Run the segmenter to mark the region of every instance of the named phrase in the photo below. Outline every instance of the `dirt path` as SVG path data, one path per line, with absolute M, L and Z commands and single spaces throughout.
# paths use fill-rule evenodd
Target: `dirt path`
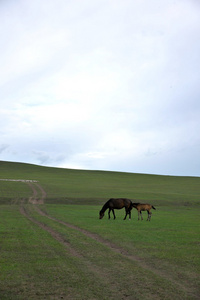
M 25 208 L 24 206 L 21 206 L 20 209 L 21 214 L 25 216 L 28 219 L 35 224 L 39 225 L 38 226 L 46 231 L 51 234 L 52 237 L 59 242 L 64 245 L 67 249 L 73 256 L 80 257 L 80 256 L 71 246 L 69 242 L 65 239 L 57 232 L 50 227 L 45 224 L 38 221 L 29 215 L 29 213 Z
M 137 262 L 141 262 L 141 260 L 140 258 L 136 256 L 132 256 L 128 254 L 128 252 L 124 249 L 107 240 L 104 239 L 97 234 L 91 232 L 81 228 L 75 225 L 59 220 L 51 216 L 46 212 L 42 210 L 37 206 L 35 208 L 39 214 L 48 218 L 56 222 L 66 226 L 72 229 L 76 230 L 80 232 L 86 236 L 100 243 L 114 251 L 119 254 L 121 254 L 124 256 Z
M 29 183 L 27 183 L 32 190 L 33 191 L 33 195 L 29 198 L 29 203 L 30 203 L 34 204 L 34 206 L 35 210 L 41 215 L 46 217 L 54 221 L 70 228 L 76 230 L 80 232 L 86 236 L 100 243 L 109 248 L 113 251 L 126 257 L 134 261 L 142 263 L 142 261 L 139 257 L 135 255 L 133 256 L 127 253 L 128 252 L 124 249 L 107 240 L 104 239 L 97 234 L 91 232 L 74 225 L 57 219 L 51 216 L 44 211 L 37 205 L 35 205 L 36 204 L 44 204 L 44 200 L 46 196 L 46 193 L 42 187 L 37 183 L 27 182 Z M 49 231 L 52 235 L 55 238 L 61 242 L 60 238 L 56 238 L 56 234 L 52 231 L 52 233 L 49 228 L 47 231 Z M 21 210 L 26 217 L 28 217 L 28 215 L 25 211 L 24 207 L 22 207 Z M 38 190 L 42 192 L 42 196 L 40 199 L 38 196 Z M 37 223 L 41 228 L 41 224 L 40 224 L 29 217 L 29 219 L 35 223 Z M 48 228 L 43 225 L 43 229 L 47 229 Z M 145 265 L 143 265 L 143 268 L 149 268 Z
M 43 223 L 42 223 L 30 215 L 29 210 L 26 209 L 23 204 L 22 204 L 20 208 L 20 213 L 30 221 L 38 226 L 50 234 L 54 240 L 58 241 L 59 243 L 63 245 L 67 252 L 74 258 L 74 257 L 79 259 L 79 263 L 84 266 L 85 271 L 86 269 L 86 276 L 91 273 L 90 277 L 94 279 L 96 277 L 96 281 L 106 289 L 110 292 L 110 286 L 112 285 L 114 289 L 112 292 L 112 296 L 111 299 L 119 299 L 118 297 L 123 300 L 124 299 L 131 300 L 132 298 L 132 293 L 127 294 L 127 289 L 126 287 L 122 287 L 118 291 L 118 286 L 113 284 L 113 280 L 112 276 L 108 277 L 108 275 L 106 271 L 101 267 L 100 267 L 93 262 L 91 262 L 90 258 L 79 252 L 73 247 L 67 239 L 63 237 L 63 235 L 58 232 L 47 225 Z M 44 216 L 47 214 L 43 214 L 41 210 L 40 214 Z M 34 205 L 35 206 L 33 207 L 38 209 L 38 207 Z M 30 213 L 32 210 L 31 208 Z
M 46 192 L 44 190 L 38 183 L 34 182 L 35 183 L 31 182 L 27 182 L 27 183 L 31 189 L 33 193 L 31 197 L 29 199 L 29 203 L 36 204 L 44 204 L 44 200 L 46 197 Z M 39 190 L 41 194 L 41 195 L 40 197 L 38 191 Z

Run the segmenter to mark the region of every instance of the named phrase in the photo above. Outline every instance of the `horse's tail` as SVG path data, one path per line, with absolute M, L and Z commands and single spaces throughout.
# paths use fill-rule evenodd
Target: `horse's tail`
M 151 207 L 155 210 L 157 209 L 153 206 Z

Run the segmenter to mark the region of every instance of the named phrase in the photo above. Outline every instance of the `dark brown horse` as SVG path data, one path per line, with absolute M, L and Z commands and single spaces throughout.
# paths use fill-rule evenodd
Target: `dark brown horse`
M 114 209 L 120 209 L 125 208 L 126 213 L 124 219 L 124 221 L 129 213 L 129 219 L 131 219 L 131 214 L 132 204 L 131 200 L 124 198 L 120 198 L 114 199 L 116 198 L 111 198 L 106 202 L 102 208 L 99 213 L 99 218 L 102 219 L 106 210 L 109 209 L 108 213 L 108 217 L 110 220 L 110 212 L 112 211 L 115 220 L 116 216 L 115 215 Z
M 152 205 L 148 204 L 135 203 L 132 203 L 132 208 L 133 206 L 136 210 L 137 208 L 138 214 L 138 220 L 140 220 L 140 216 L 141 216 L 141 220 L 143 220 L 142 213 L 142 211 L 147 211 L 148 215 L 147 221 L 150 221 L 151 220 L 151 216 L 152 214 L 150 210 L 151 210 L 152 207 L 155 211 L 156 208 Z

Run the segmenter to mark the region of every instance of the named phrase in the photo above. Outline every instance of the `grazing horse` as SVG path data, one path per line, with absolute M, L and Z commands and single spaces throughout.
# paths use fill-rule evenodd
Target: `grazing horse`
M 112 211 L 115 220 L 116 216 L 115 215 L 114 209 L 120 209 L 125 208 L 126 213 L 124 219 L 124 221 L 129 213 L 129 219 L 131 219 L 131 216 L 132 204 L 131 200 L 124 198 L 120 198 L 114 199 L 116 198 L 111 198 L 105 203 L 99 213 L 99 219 L 102 219 L 106 210 L 109 209 L 108 213 L 108 217 L 110 220 L 110 212 Z
M 147 211 L 148 215 L 147 221 L 150 221 L 151 220 L 151 216 L 152 214 L 150 210 L 151 210 L 152 207 L 155 211 L 156 209 L 153 205 L 147 204 L 136 203 L 132 203 L 132 208 L 133 206 L 136 210 L 137 208 L 138 214 L 138 220 L 140 220 L 140 216 L 141 216 L 141 220 L 143 220 L 142 213 L 142 211 Z

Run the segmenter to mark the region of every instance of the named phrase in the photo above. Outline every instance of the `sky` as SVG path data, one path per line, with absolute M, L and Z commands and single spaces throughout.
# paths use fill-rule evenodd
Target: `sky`
M 0 0 L 0 137 L 0 160 L 29 163 L 46 166 L 91 170 L 100 170 L 167 175 L 190 176 L 200 176 L 200 2 L 196 0 L 84 0 Z

